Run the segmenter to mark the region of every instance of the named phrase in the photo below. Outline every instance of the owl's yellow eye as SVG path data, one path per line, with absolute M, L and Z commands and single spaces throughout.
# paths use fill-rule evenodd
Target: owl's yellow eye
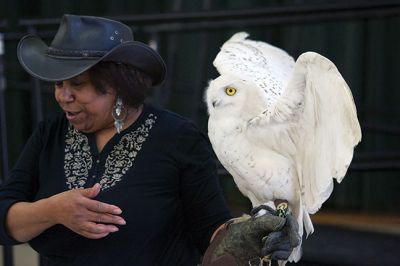
M 232 96 L 236 93 L 236 89 L 232 87 L 226 87 L 225 91 L 228 96 Z

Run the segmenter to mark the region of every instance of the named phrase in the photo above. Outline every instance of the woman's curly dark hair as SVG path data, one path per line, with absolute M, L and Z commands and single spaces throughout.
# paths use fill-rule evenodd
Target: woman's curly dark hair
M 152 81 L 149 76 L 131 65 L 113 62 L 101 61 L 87 71 L 94 86 L 99 92 L 105 93 L 109 90 L 109 86 L 115 89 L 117 95 L 122 99 L 123 103 L 131 107 L 137 108 L 139 105 L 143 103 L 147 96 L 152 85 Z

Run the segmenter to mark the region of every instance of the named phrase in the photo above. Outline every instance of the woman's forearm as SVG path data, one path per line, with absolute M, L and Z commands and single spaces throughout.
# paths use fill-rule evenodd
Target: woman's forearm
M 118 226 L 127 224 L 121 216 L 122 210 L 117 206 L 101 202 L 94 199 L 100 192 L 100 185 L 96 183 L 93 187 L 84 189 L 75 189 L 66 191 L 32 203 L 28 202 L 19 202 L 12 205 L 8 211 L 6 219 L 6 225 L 8 233 L 11 237 L 20 242 L 27 242 L 40 234 L 47 229 L 56 224 L 61 224 L 78 234 L 91 239 L 97 239 L 102 238 L 111 233 L 118 231 Z
M 20 242 L 26 242 L 32 239 L 40 234 L 47 229 L 55 224 L 50 217 L 50 213 L 51 209 L 49 205 L 50 204 L 49 199 L 44 199 L 32 203 L 28 202 L 18 202 L 12 205 L 8 211 L 6 218 L 6 225 L 8 233 L 11 237 Z

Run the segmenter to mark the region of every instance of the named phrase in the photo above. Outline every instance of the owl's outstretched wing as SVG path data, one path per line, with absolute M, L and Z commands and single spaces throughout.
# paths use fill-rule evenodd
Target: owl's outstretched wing
M 282 106 L 285 110 L 280 110 L 278 102 L 276 106 L 276 113 L 287 113 L 288 106 L 304 106 L 296 109 L 298 120 L 291 133 L 293 138 L 298 138 L 295 142 L 297 147 L 296 158 L 302 193 L 303 204 L 309 213 L 315 213 L 330 195 L 333 188 L 333 177 L 340 183 L 345 175 L 353 156 L 353 149 L 361 141 L 361 131 L 352 94 L 348 86 L 334 64 L 326 58 L 316 53 L 308 52 L 301 55 L 296 62 L 292 77 L 282 97 Z M 298 97 L 292 97 L 297 94 L 302 96 L 302 100 L 298 102 Z M 297 100 L 290 105 L 286 103 L 291 99 Z

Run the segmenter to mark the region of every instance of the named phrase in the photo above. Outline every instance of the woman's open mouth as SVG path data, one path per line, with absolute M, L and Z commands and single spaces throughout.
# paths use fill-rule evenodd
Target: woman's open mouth
M 65 111 L 66 117 L 69 121 L 73 121 L 77 119 L 78 115 L 82 112 L 81 111 L 77 112 L 73 112 Z

